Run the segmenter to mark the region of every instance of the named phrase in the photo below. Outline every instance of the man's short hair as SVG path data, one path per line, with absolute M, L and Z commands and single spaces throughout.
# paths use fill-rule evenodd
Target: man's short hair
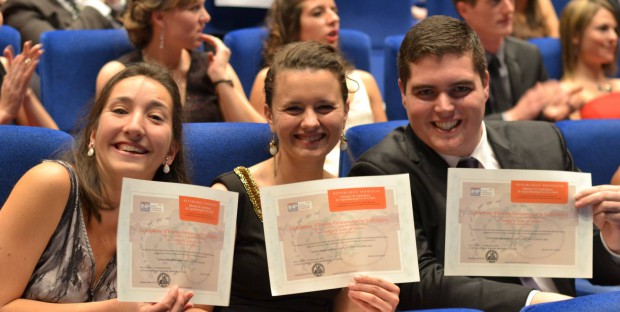
M 436 15 L 425 19 L 410 29 L 405 36 L 400 48 L 398 55 L 398 71 L 399 77 L 404 87 L 413 73 L 410 72 L 409 63 L 414 63 L 431 54 L 440 58 L 447 54 L 451 54 L 461 56 L 471 53 L 472 57 L 472 64 L 474 71 L 478 73 L 483 83 L 485 82 L 487 65 L 485 53 L 482 45 L 476 33 L 463 21 L 446 16 Z

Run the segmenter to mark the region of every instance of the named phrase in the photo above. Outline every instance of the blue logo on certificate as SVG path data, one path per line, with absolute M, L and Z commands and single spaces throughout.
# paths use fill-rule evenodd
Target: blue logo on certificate
M 287 206 L 288 212 L 298 211 L 299 210 L 298 203 L 288 203 Z
M 478 196 L 478 198 L 481 194 L 481 188 L 471 188 L 470 191 L 470 196 Z

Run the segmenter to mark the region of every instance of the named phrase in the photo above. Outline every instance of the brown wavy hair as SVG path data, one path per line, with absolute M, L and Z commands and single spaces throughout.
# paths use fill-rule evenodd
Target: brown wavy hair
M 184 7 L 197 2 L 197 0 L 132 0 L 128 1 L 128 5 L 122 17 L 122 22 L 128 33 L 128 35 L 135 47 L 140 49 L 144 47 L 152 40 L 153 30 L 151 23 L 151 16 L 154 11 L 164 11 L 180 7 Z
M 85 125 L 77 135 L 72 150 L 63 158 L 73 164 L 79 184 L 79 198 L 86 211 L 86 220 L 90 221 L 92 216 L 100 222 L 101 216 L 99 210 L 110 210 L 116 208 L 115 204 L 110 202 L 108 198 L 104 197 L 102 192 L 104 188 L 100 179 L 95 157 L 87 157 L 87 152 L 91 134 L 98 126 L 100 116 L 111 94 L 112 89 L 120 82 L 128 78 L 139 76 L 145 76 L 158 82 L 165 88 L 172 98 L 172 141 L 179 147 L 168 174 L 163 173 L 161 164 L 152 180 L 157 181 L 184 183 L 190 183 L 186 171 L 185 158 L 183 144 L 183 114 L 180 93 L 177 85 L 167 70 L 161 66 L 147 63 L 136 63 L 128 66 L 110 79 L 105 85 L 86 118 Z
M 300 22 L 302 10 L 302 4 L 305 0 L 274 0 L 268 12 L 267 18 L 268 36 L 264 46 L 263 55 L 265 65 L 270 65 L 277 51 L 287 44 L 294 42 L 299 41 L 300 27 Z

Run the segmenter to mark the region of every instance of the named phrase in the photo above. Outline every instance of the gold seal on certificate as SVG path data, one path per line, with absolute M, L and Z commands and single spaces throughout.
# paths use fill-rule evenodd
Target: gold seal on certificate
M 361 273 L 384 277 L 395 283 L 419 281 L 409 180 L 408 174 L 388 176 L 362 177 L 320 180 L 261 188 L 261 203 L 263 211 L 266 244 L 272 295 L 280 295 L 343 287 L 352 281 L 355 274 Z
M 123 182 L 118 229 L 118 266 L 118 301 L 143 302 L 158 302 L 167 292 L 169 287 L 176 285 L 182 288 L 190 289 L 195 293 L 192 302 L 196 303 L 218 305 L 228 305 L 229 298 L 234 240 L 234 227 L 236 223 L 237 193 L 221 191 L 199 186 L 172 183 L 138 180 L 125 178 Z
M 591 209 L 575 209 L 574 197 L 577 192 L 591 186 L 590 174 L 584 173 L 532 170 L 504 170 L 460 169 L 450 168 L 448 178 L 445 275 L 555 277 L 592 277 L 592 220 Z

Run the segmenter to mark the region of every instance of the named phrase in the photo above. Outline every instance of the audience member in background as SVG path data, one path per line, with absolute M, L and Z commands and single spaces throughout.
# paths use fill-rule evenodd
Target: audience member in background
M 338 11 L 334 0 L 275 0 L 268 13 L 267 23 L 269 28 L 269 34 L 265 45 L 264 56 L 265 63 L 269 65 L 272 61 L 275 53 L 286 44 L 298 41 L 308 41 L 312 40 L 338 48 L 339 42 L 339 31 L 340 27 Z M 353 126 L 375 122 L 387 121 L 384 109 L 384 103 L 380 91 L 374 78 L 369 72 L 355 69 L 349 65 L 347 71 L 347 83 L 351 91 L 348 117 L 345 130 Z M 263 112 L 265 104 L 265 94 L 263 90 L 267 67 L 258 73 L 251 92 L 250 100 L 256 111 Z M 338 173 L 340 151 L 336 148 L 327 157 L 325 167 L 332 174 Z
M 543 37 L 548 37 L 559 38 L 559 26 L 558 17 L 552 4 L 551 0 L 515 0 L 515 10 L 513 24 L 513 36 L 525 40 L 532 38 Z
M 21 55 L 14 55 L 12 47 L 6 47 L 4 51 L 4 57 L 0 57 L 0 124 L 13 124 L 45 127 L 54 129 L 58 128 L 56 124 L 40 102 L 35 93 L 29 86 L 40 57 L 43 52 L 39 43 L 33 46 L 31 42 L 25 42 Z M 0 11 L 0 27 L 3 23 L 3 15 Z M 0 0 L 0 7 L 5 4 L 6 0 Z
M 101 29 L 121 27 L 120 23 L 116 21 L 116 17 L 124 8 L 125 0 L 9 0 L 3 9 L 7 25 L 14 27 L 19 31 L 23 42 L 30 41 L 34 43 L 38 43 L 41 34 L 47 31 L 69 29 Z
M 182 311 L 192 306 L 188 302 L 193 294 L 173 287 L 160 303 L 129 303 L 116 301 L 116 232 L 122 177 L 183 183 L 187 182 L 184 164 L 181 111 L 181 104 L 178 87 L 166 71 L 153 65 L 141 64 L 126 69 L 111 79 L 103 89 L 88 116 L 86 126 L 76 139 L 76 143 L 66 161 L 46 161 L 30 169 L 18 182 L 0 211 L 0 275 L 5 282 L 0 283 L 0 309 L 20 311 Z
M 618 35 L 617 30 L 618 24 L 612 7 L 607 0 L 572 0 L 565 8 L 561 17 L 561 33 L 563 72 L 562 83 L 570 87 L 579 86 L 583 88 L 571 103 L 576 110 L 571 116 L 572 119 L 591 118 L 620 118 L 620 79 L 615 78 L 617 67 Z
M 261 206 L 259 187 L 330 178 L 336 177 L 324 170 L 323 165 L 326 156 L 339 142 L 344 127 L 348 109 L 348 93 L 344 62 L 333 47 L 315 42 L 300 42 L 288 45 L 276 54 L 266 75 L 265 84 L 266 103 L 264 111 L 274 137 L 270 145 L 270 152 L 275 156 L 249 168 L 240 167 L 217 178 L 214 188 L 231 190 L 240 193 L 230 303 L 230 307 L 216 307 L 214 311 L 313 311 L 394 311 L 398 302 L 399 288 L 394 284 L 379 278 L 358 275 L 348 288 L 321 291 L 281 296 L 272 296 L 270 290 L 262 216 L 262 211 L 274 208 Z
M 477 278 L 444 275 L 445 249 L 447 179 L 448 168 L 457 166 L 461 158 L 475 157 L 477 168 L 494 169 L 529 169 L 578 171 L 559 131 L 552 123 L 537 121 L 505 122 L 501 121 L 483 121 L 486 100 L 489 94 L 489 75 L 486 69 L 485 55 L 478 37 L 464 22 L 445 16 L 431 16 L 414 26 L 406 35 L 399 52 L 398 62 L 399 82 L 403 103 L 409 119 L 409 125 L 395 129 L 385 139 L 365 153 L 352 167 L 350 174 L 355 176 L 409 173 L 411 186 L 421 279 L 419 283 L 402 284 L 399 309 L 459 307 L 477 308 L 486 311 L 518 311 L 526 304 L 567 299 L 565 295 L 575 296 L 575 284 L 573 279 L 494 277 Z M 620 186 L 605 185 L 587 189 L 574 196 L 576 208 L 592 206 L 596 225 L 602 232 L 594 236 L 594 282 L 600 284 L 620 284 L 620 220 L 616 217 L 620 212 Z M 543 292 L 534 291 L 530 283 L 535 283 Z
M 491 77 L 489 98 L 486 108 L 487 119 L 522 120 L 542 119 L 555 121 L 567 118 L 571 110 L 569 103 L 571 96 L 580 89 L 563 89 L 559 81 L 549 81 L 540 53 L 535 46 L 519 39 L 510 36 L 513 32 L 513 24 L 514 4 L 513 0 L 499 0 L 495 1 L 479 0 L 453 0 L 456 9 L 459 14 L 478 35 L 487 54 L 488 68 Z
M 265 122 L 264 117 L 253 109 L 246 97 L 238 77 L 229 63 L 230 51 L 221 40 L 213 36 L 201 33 L 205 25 L 212 19 L 205 9 L 204 0 L 133 0 L 128 3 L 128 8 L 123 17 L 123 22 L 136 49 L 115 61 L 108 62 L 101 70 L 97 78 L 97 93 L 109 78 L 129 64 L 139 62 L 149 62 L 158 64 L 169 69 L 180 88 L 184 106 L 185 120 L 189 122 L 209 122 L 224 121 Z M 196 51 L 205 41 L 213 51 L 208 52 Z

